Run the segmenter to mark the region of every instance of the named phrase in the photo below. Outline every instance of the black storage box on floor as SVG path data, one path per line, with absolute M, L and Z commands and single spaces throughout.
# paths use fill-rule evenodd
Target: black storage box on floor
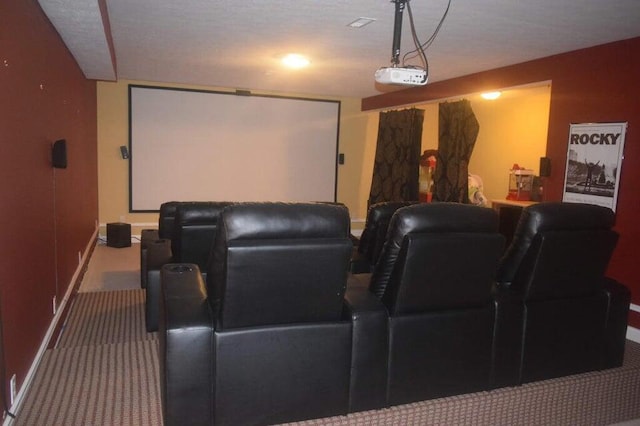
M 127 223 L 107 223 L 107 246 L 119 248 L 131 246 L 131 225 Z

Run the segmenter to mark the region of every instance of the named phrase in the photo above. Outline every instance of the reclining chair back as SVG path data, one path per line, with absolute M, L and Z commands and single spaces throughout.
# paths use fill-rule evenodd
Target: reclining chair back
M 166 239 L 170 240 L 173 236 L 173 228 L 178 205 L 182 202 L 173 201 L 161 203 L 159 215 L 158 231 L 160 239 Z
M 614 215 L 611 209 L 593 205 L 566 203 L 543 203 L 524 209 L 512 242 L 500 263 L 498 274 L 498 281 L 523 294 L 525 300 L 558 299 L 583 295 L 591 295 L 602 289 L 607 266 L 617 242 L 618 236 L 612 229 L 614 222 Z
M 371 268 L 377 261 L 379 257 L 386 238 L 387 230 L 392 216 L 399 208 L 408 206 L 417 203 L 417 201 L 400 201 L 396 202 L 381 202 L 370 206 L 367 215 L 365 226 L 361 236 L 357 250 L 358 256 L 358 263 L 363 263 L 363 265 L 358 265 L 356 270 L 351 270 L 355 273 L 370 272 Z
M 347 209 L 338 205 L 320 204 L 248 203 L 228 208 L 222 217 L 214 247 L 213 260 L 207 277 L 209 299 L 221 301 L 220 307 L 218 330 L 251 326 L 340 320 L 346 283 L 349 256 L 352 245 L 349 235 L 349 219 Z
M 173 224 L 175 217 L 175 212 L 179 202 L 172 201 L 163 203 L 160 208 L 159 221 L 158 229 L 145 229 L 141 230 L 140 249 L 140 280 L 141 288 L 147 288 L 147 274 L 148 270 L 147 253 L 148 247 L 161 239 L 171 240 L 172 234 Z
M 214 342 L 213 424 L 268 424 L 347 413 L 349 402 L 349 383 L 351 356 L 351 322 L 343 318 L 343 301 L 352 246 L 349 234 L 349 214 L 344 206 L 324 204 L 244 203 L 229 207 L 222 213 L 207 276 L 207 293 L 215 323 Z
M 605 273 L 619 235 L 611 229 L 614 223 L 614 214 L 610 209 L 594 205 L 567 203 L 542 203 L 524 209 L 512 242 L 500 263 L 497 277 L 502 287 L 517 295 L 524 302 L 520 379 L 522 383 L 599 369 L 606 363 L 606 350 L 605 338 L 610 308 L 610 297 L 605 288 L 606 280 Z
M 219 217 L 223 209 L 231 204 L 231 202 L 189 202 L 180 203 L 177 207 L 171 243 L 173 262 L 180 263 L 196 263 L 204 272 L 206 268 L 218 224 Z
M 494 314 L 492 292 L 497 264 L 504 247 L 504 238 L 498 231 L 498 214 L 491 209 L 455 203 L 430 203 L 405 207 L 397 210 L 391 221 L 382 254 L 373 272 L 369 289 L 381 299 L 389 311 L 390 321 L 389 393 L 390 404 L 397 404 L 461 393 L 488 389 L 490 381 Z

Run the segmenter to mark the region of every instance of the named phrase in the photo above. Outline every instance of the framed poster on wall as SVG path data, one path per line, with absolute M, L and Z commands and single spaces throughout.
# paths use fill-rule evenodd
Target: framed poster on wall
M 563 202 L 587 203 L 608 207 L 615 211 L 616 207 L 627 122 L 618 123 L 601 123 L 571 124 L 570 127 L 564 185 Z

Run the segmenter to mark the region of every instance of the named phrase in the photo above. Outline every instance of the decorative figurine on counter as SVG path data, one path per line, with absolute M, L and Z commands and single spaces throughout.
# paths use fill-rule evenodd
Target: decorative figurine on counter
M 437 150 L 433 149 L 429 149 L 424 151 L 420 159 L 419 189 L 419 201 L 424 202 L 431 202 L 432 200 L 434 184 L 435 169 L 437 161 Z
M 486 197 L 483 192 L 483 182 L 479 175 L 472 174 L 468 174 L 468 194 L 470 203 L 479 206 L 488 207 L 490 204 L 489 200 Z

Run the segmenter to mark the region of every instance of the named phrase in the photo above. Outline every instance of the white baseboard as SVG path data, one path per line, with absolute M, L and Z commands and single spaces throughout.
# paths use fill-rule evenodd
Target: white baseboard
M 133 227 L 139 227 L 153 229 L 157 229 L 158 225 L 158 222 L 134 222 L 129 224 Z M 101 228 L 105 228 L 106 230 L 107 223 L 100 223 L 99 226 Z
M 627 333 L 626 335 L 627 339 L 631 340 L 635 342 L 640 343 L 640 329 L 639 329 L 629 326 L 627 329 Z M 630 304 L 630 310 L 635 312 L 640 313 L 640 305 Z
M 131 238 L 131 242 L 132 244 L 136 244 L 141 242 L 141 235 L 133 235 L 132 233 Z M 107 243 L 107 237 L 98 235 L 98 244 L 101 245 L 106 245 Z
M 29 389 L 39 365 L 61 318 L 64 312 L 72 292 L 86 262 L 91 246 L 96 239 L 98 232 L 98 227 L 96 227 L 92 236 L 88 242 L 77 267 L 68 285 L 67 290 L 61 302 L 57 307 L 56 312 L 45 335 L 30 367 L 9 411 L 14 414 L 18 414 L 25 395 Z M 13 425 L 14 419 L 7 415 L 3 422 L 3 426 Z
M 640 329 L 635 328 L 628 325 L 627 329 L 626 338 L 637 343 L 640 343 Z

